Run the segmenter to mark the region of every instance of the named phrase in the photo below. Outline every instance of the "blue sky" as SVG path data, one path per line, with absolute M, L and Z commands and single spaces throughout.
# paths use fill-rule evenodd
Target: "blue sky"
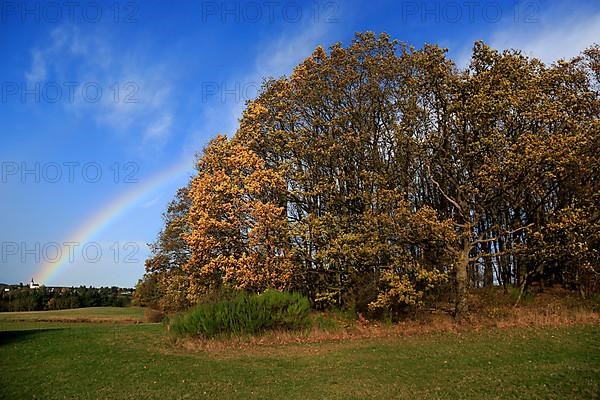
M 547 62 L 575 55 L 600 38 L 600 6 L 597 2 L 525 1 L 464 2 L 384 1 L 163 2 L 145 1 L 81 1 L 70 7 L 68 2 L 0 2 L 0 129 L 1 133 L 0 152 L 0 283 L 27 282 L 45 268 L 54 270 L 42 283 L 56 285 L 133 286 L 143 273 L 143 261 L 149 253 L 145 244 L 154 240 L 161 226 L 161 214 L 177 188 L 185 184 L 193 169 L 194 155 L 217 133 L 233 134 L 245 101 L 253 96 L 263 77 L 286 75 L 318 45 L 327 47 L 336 42 L 348 43 L 357 31 L 385 32 L 416 47 L 432 42 L 448 48 L 450 56 L 460 65 L 467 65 L 473 41 L 482 39 L 497 48 L 518 48 Z M 66 244 L 75 238 L 79 242 L 65 262 Z

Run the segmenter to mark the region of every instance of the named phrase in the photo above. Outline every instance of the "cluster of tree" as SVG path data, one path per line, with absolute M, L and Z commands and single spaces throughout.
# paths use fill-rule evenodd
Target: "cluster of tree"
M 129 306 L 131 302 L 131 289 L 124 289 L 116 287 L 106 287 L 96 288 L 83 286 L 76 288 L 69 288 L 65 287 L 59 288 L 49 288 L 44 286 L 34 289 L 22 286 L 18 287 L 13 287 L 8 291 L 3 291 L 0 295 L 0 311 L 32 311 L 53 310 L 88 307 L 103 307 L 107 306 L 118 307 L 122 307 Z
M 459 70 L 442 49 L 429 44 L 418 50 L 383 35 L 359 34 L 347 48 L 337 43 L 328 52 L 320 47 L 293 71 L 292 76 L 266 80 L 258 97 L 247 104 L 237 133 L 230 139 L 218 135 L 198 158 L 197 174 L 186 187 L 179 190 L 164 216 L 165 225 L 146 264 L 147 276 L 156 282 L 156 297 L 163 308 L 183 308 L 199 301 L 207 294 L 224 286 L 259 292 L 269 288 L 297 290 L 307 294 L 317 308 L 335 304 L 361 311 L 398 313 L 441 296 L 454 300 L 457 315 L 465 311 L 469 288 L 493 285 L 525 287 L 534 281 L 569 286 L 585 294 L 599 289 L 599 232 L 600 48 L 595 45 L 576 58 L 547 65 L 518 51 L 498 51 L 476 42 L 469 67 Z

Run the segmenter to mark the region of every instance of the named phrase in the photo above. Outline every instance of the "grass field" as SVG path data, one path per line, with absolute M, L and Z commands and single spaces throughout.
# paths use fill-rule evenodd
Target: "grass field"
M 49 322 L 141 322 L 143 319 L 143 309 L 139 307 L 91 307 L 89 308 L 83 308 L 48 311 L 10 312 L 0 312 L 0 324 L 9 321 L 26 321 Z
M 361 398 L 420 399 L 477 399 L 512 398 L 535 399 L 591 399 L 600 397 L 600 327 L 592 325 L 537 329 L 529 328 L 495 329 L 460 334 L 446 333 L 319 343 L 260 346 L 245 350 L 233 348 L 215 352 L 189 351 L 174 345 L 165 337 L 162 324 L 150 324 L 37 322 L 67 315 L 77 318 L 105 318 L 112 313 L 116 320 L 142 315 L 140 309 L 87 309 L 68 312 L 29 313 L 0 314 L 0 398 L 13 399 L 185 399 L 280 399 L 357 399 Z M 26 321 L 22 314 L 39 316 Z

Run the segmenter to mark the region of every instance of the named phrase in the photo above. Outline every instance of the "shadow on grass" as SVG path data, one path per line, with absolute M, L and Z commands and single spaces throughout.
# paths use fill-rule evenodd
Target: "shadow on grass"
M 65 328 L 44 328 L 42 329 L 14 330 L 8 330 L 4 331 L 0 330 L 0 346 L 7 345 L 13 343 L 19 342 L 27 339 L 42 335 L 48 332 L 53 331 L 62 330 Z

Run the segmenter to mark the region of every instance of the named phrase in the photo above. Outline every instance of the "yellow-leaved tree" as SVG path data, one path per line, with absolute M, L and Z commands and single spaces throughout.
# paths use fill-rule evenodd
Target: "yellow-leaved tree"
M 185 236 L 185 240 L 191 251 L 191 257 L 183 267 L 188 278 L 189 290 L 187 294 L 190 302 L 195 303 L 205 294 L 224 285 L 234 288 L 260 291 L 269 288 L 286 289 L 292 282 L 294 269 L 290 259 L 291 255 L 282 194 L 285 186 L 281 176 L 247 147 L 237 141 L 218 136 L 209 143 L 198 163 L 198 174 L 192 181 L 189 188 L 190 206 L 187 222 L 190 230 Z

